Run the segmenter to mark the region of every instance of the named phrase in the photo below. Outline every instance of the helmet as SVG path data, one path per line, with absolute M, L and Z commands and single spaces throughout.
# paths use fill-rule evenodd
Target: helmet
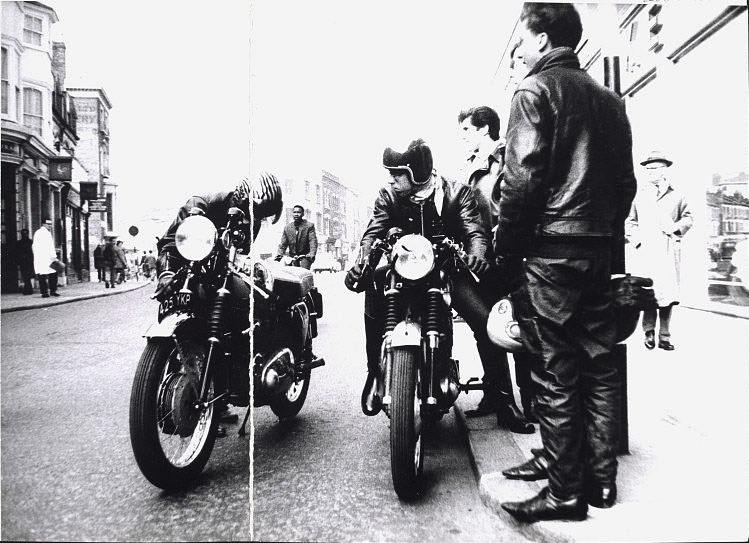
M 512 302 L 507 298 L 503 298 L 496 303 L 491 310 L 487 322 L 487 332 L 490 339 L 493 343 L 508 351 L 516 352 L 522 350 L 521 335 L 520 329 L 516 320 L 514 320 Z
M 383 166 L 391 172 L 401 170 L 410 172 L 412 182 L 416 185 L 424 185 L 431 177 L 433 166 L 432 154 L 428 145 L 422 139 L 418 139 L 411 142 L 406 151 L 402 152 L 396 151 L 389 147 L 384 150 L 383 157 Z
M 273 216 L 273 223 L 277 222 L 281 214 L 282 208 L 282 193 L 280 185 L 275 175 L 267 172 L 262 172 L 251 184 L 246 177 L 240 181 L 234 190 L 234 204 L 249 215 L 250 211 L 249 205 L 252 201 L 252 214 L 257 221 Z

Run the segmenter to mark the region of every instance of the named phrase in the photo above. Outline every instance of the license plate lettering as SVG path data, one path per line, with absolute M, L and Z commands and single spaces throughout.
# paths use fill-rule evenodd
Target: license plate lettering
M 191 300 L 191 293 L 178 292 L 162 302 L 159 307 L 159 316 L 162 316 L 175 310 L 176 309 L 189 307 Z

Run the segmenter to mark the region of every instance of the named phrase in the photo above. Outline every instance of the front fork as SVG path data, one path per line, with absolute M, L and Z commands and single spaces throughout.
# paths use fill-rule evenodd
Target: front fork
M 221 347 L 221 338 L 224 327 L 224 323 L 225 313 L 229 302 L 230 292 L 227 287 L 228 280 L 228 276 L 223 277 L 222 285 L 218 290 L 209 315 L 208 324 L 208 353 L 204 370 L 201 381 L 199 401 L 195 408 L 205 408 L 228 395 L 228 391 L 223 387 L 221 393 L 209 401 L 208 396 L 209 384 L 211 380 L 213 371 L 213 362 L 217 356 L 217 352 Z

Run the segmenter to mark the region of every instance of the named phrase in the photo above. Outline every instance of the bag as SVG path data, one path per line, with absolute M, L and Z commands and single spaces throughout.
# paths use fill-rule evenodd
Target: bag
M 65 270 L 65 264 L 63 264 L 60 260 L 56 259 L 55 260 L 51 262 L 50 267 L 57 273 L 61 272 Z

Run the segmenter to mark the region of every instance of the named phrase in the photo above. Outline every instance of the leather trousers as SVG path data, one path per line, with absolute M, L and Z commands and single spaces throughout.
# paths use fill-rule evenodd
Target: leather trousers
M 581 496 L 585 482 L 607 485 L 615 482 L 617 469 L 618 407 L 620 391 L 615 368 L 610 359 L 610 351 L 613 346 L 614 324 L 609 285 L 610 255 L 603 253 L 596 258 L 572 259 L 529 257 L 524 264 L 525 282 L 514 297 L 516 314 L 523 334 L 523 341 L 531 356 L 532 378 L 537 387 L 536 415 L 539 419 L 542 439 L 549 465 L 549 487 L 554 496 L 563 499 Z

